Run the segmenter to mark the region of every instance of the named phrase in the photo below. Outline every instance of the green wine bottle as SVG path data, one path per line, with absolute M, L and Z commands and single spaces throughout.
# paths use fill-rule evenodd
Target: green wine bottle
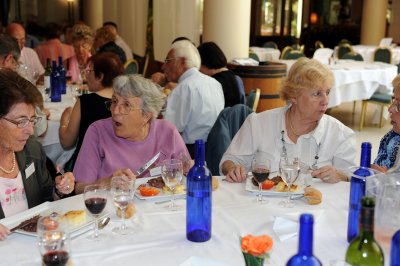
M 379 266 L 384 265 L 384 256 L 381 248 L 374 238 L 374 211 L 375 203 L 373 198 L 367 197 L 362 198 L 362 205 L 360 217 L 359 230 L 359 234 L 350 244 L 346 252 L 346 262 L 353 266 Z

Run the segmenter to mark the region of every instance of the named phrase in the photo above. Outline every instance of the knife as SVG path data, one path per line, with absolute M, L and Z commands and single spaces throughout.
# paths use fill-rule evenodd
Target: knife
M 154 156 L 147 162 L 141 167 L 133 173 L 137 176 L 135 177 L 138 177 L 143 173 L 158 159 L 160 155 L 160 152 L 159 152 Z

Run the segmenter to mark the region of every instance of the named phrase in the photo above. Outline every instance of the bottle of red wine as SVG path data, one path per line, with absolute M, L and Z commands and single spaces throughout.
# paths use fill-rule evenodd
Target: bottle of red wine
M 346 252 L 346 262 L 353 266 L 379 266 L 384 265 L 384 257 L 383 252 L 381 248 L 374 238 L 374 214 L 375 202 L 373 198 L 367 197 L 362 198 L 362 207 L 360 215 L 359 230 L 359 234 L 350 244 Z
M 187 178 L 187 188 L 186 219 L 186 236 L 188 240 L 195 242 L 203 242 L 207 241 L 211 238 L 212 190 L 212 180 L 211 173 L 204 163 L 205 157 L 205 149 L 203 140 L 195 140 L 195 164 L 189 171 Z
M 322 264 L 318 258 L 313 255 L 313 226 L 314 220 L 312 214 L 302 214 L 300 217 L 300 227 L 299 240 L 298 253 L 290 258 L 286 265 L 289 266 L 322 266 Z
M 47 58 L 46 62 L 46 66 L 44 74 L 44 83 L 45 93 L 48 95 L 50 95 L 51 85 L 51 73 L 52 75 L 51 59 L 49 58 Z
M 361 145 L 361 154 L 360 167 L 356 170 L 351 178 L 350 185 L 349 211 L 348 218 L 348 222 L 347 239 L 349 243 L 358 235 L 359 219 L 360 212 L 361 208 L 361 199 L 365 196 L 366 184 L 366 177 L 371 175 L 374 173 L 370 170 L 371 162 L 371 143 L 367 142 L 363 142 Z
M 400 266 L 400 230 L 399 230 L 393 235 L 391 245 L 391 251 L 390 266 Z

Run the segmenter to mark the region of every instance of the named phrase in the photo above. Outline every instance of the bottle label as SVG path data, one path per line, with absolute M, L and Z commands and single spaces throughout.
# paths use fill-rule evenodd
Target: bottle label
M 46 88 L 50 88 L 51 84 L 50 86 L 51 83 L 50 80 L 50 76 L 44 76 L 44 87 Z

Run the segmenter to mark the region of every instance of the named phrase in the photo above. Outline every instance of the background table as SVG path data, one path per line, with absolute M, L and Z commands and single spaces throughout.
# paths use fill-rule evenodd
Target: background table
M 280 56 L 280 52 L 278 49 L 259 47 L 250 47 L 250 48 L 258 57 L 261 62 L 265 61 L 278 60 Z
M 375 51 L 378 46 L 372 45 L 353 45 L 353 50 L 358 53 L 362 55 L 365 62 L 373 62 L 374 60 L 374 55 Z M 396 65 L 400 63 L 400 47 L 391 47 L 392 55 L 392 64 L 396 64 Z
M 272 229 L 275 217 L 290 217 L 297 221 L 300 214 L 306 212 L 313 213 L 315 218 L 314 231 L 314 254 L 322 261 L 323 265 L 328 265 L 331 260 L 344 258 L 348 244 L 346 239 L 349 191 L 349 183 L 326 184 L 315 180 L 313 185 L 323 192 L 323 200 L 321 204 L 312 206 L 307 204 L 304 199 L 296 200 L 297 207 L 292 209 L 286 209 L 279 207 L 278 203 L 287 198 L 268 198 L 269 203 L 264 205 L 255 204 L 256 195 L 245 190 L 245 184 L 233 184 L 220 180 L 220 187 L 213 192 L 212 229 L 212 237 L 209 241 L 202 243 L 194 243 L 186 240 L 185 232 L 186 214 L 184 210 L 175 212 L 171 212 L 164 209 L 166 204 L 156 204 L 150 200 L 139 200 L 135 198 L 137 213 L 136 218 L 132 222 L 136 228 L 134 235 L 122 236 L 111 234 L 106 241 L 96 242 L 88 241 L 85 237 L 89 232 L 72 240 L 72 261 L 75 266 L 84 265 L 197 265 L 208 265 L 204 264 L 189 264 L 187 260 L 207 259 L 219 265 L 244 265 L 243 257 L 240 248 L 239 237 L 248 234 L 260 235 L 269 234 L 274 240 L 274 244 L 269 265 L 284 265 L 291 256 L 297 252 L 298 238 L 297 236 L 281 242 Z M 35 238 L 18 234 L 13 234 L 5 241 L 0 242 L 0 265 L 32 265 L 23 263 L 34 261 L 37 266 L 40 260 Z M 61 206 L 77 209 L 84 209 L 82 194 L 74 197 L 54 202 L 55 210 Z M 111 223 L 105 230 L 110 233 L 113 226 L 120 225 L 113 214 Z M 114 207 L 109 199 L 107 209 L 114 214 Z M 185 200 L 177 200 L 177 204 L 185 206 Z M 10 222 L 11 218 L 7 218 L 0 223 Z

